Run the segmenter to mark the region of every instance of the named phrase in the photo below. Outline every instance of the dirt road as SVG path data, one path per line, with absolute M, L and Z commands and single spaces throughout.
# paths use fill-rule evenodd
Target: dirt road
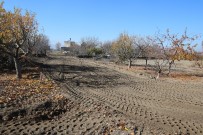
M 29 123 L 25 121 L 15 125 L 10 123 L 7 124 L 10 131 L 17 128 L 19 132 L 27 134 L 33 133 L 34 134 L 106 134 L 110 133 L 115 135 L 120 134 L 156 134 L 154 135 L 163 134 L 180 134 L 203 135 L 203 83 L 185 83 L 160 80 L 155 80 L 147 78 L 141 78 L 129 73 L 122 73 L 112 67 L 108 68 L 103 64 L 99 64 L 89 60 L 84 60 L 71 57 L 54 57 L 56 58 L 44 61 L 44 63 L 50 65 L 46 71 L 47 74 L 57 81 L 63 91 L 65 97 L 71 101 L 72 106 L 69 111 L 62 115 L 59 119 L 55 120 L 40 121 L 35 123 Z M 62 71 L 63 73 L 65 80 L 61 80 Z

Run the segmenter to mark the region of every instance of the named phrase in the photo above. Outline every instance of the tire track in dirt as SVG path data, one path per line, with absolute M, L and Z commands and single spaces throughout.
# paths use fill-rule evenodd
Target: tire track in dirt
M 78 89 L 74 89 L 69 85 L 65 84 L 62 86 L 66 87 L 66 90 L 69 91 L 74 91 L 74 93 L 72 95 L 78 103 L 78 101 L 80 102 L 80 106 L 77 111 L 80 110 L 81 112 L 85 110 L 85 108 L 93 108 L 93 110 L 90 110 L 88 111 L 92 113 L 91 116 L 94 117 L 89 120 L 90 119 L 84 119 L 84 116 L 80 117 L 77 117 L 77 120 L 78 118 L 80 122 L 74 121 L 72 121 L 72 123 L 76 122 L 77 123 L 81 123 L 76 125 L 80 125 L 80 127 L 84 127 L 88 129 L 82 129 L 83 132 L 82 133 L 86 134 L 93 133 L 94 135 L 95 131 L 97 131 L 102 132 L 102 128 L 104 125 L 104 123 L 108 123 L 113 122 L 116 126 L 116 123 L 119 123 L 120 119 L 121 121 L 123 117 L 127 117 L 122 112 L 116 111 L 108 106 L 110 105 L 105 103 L 103 103 L 100 99 L 99 101 L 97 96 L 91 96 L 93 95 L 87 92 L 84 93 L 82 92 Z M 129 119 L 129 124 L 131 121 L 131 127 L 138 125 L 133 122 L 133 121 Z M 109 110 L 110 109 L 111 111 L 107 111 L 104 113 L 103 114 L 101 108 L 105 108 L 105 110 Z M 99 114 L 97 111 L 95 114 L 95 109 L 97 110 L 98 108 Z M 86 116 L 88 117 L 91 115 Z M 74 131 L 74 129 L 71 130 Z M 113 111 L 113 113 L 111 112 L 112 111 Z M 127 119 L 129 118 L 124 118 Z M 88 123 L 89 121 L 89 125 Z M 89 107 L 90 106 L 92 107 Z M 102 106 L 104 107 L 101 107 Z
M 182 121 L 181 119 L 171 116 L 166 113 L 162 110 L 167 108 L 173 110 L 172 106 L 178 103 L 176 107 L 179 111 L 181 109 L 181 105 L 184 104 L 188 105 L 189 104 L 195 107 L 202 107 L 201 99 L 197 97 L 197 101 L 193 101 L 188 95 L 188 97 L 184 95 L 179 95 L 179 93 L 183 94 L 186 89 L 191 89 L 185 86 L 180 86 L 176 87 L 176 85 L 171 84 L 167 87 L 168 84 L 161 84 L 165 82 L 156 82 L 139 79 L 140 82 L 133 81 L 136 79 L 132 79 L 128 76 L 124 80 L 133 83 L 128 87 L 123 90 L 117 90 L 120 88 L 116 88 L 108 89 L 109 88 L 101 89 L 94 89 L 86 87 L 80 90 L 83 94 L 89 97 L 97 99 L 118 110 L 134 118 L 142 120 L 149 123 L 161 123 L 162 126 L 170 129 L 167 130 L 175 130 L 179 132 L 185 133 L 202 134 L 202 125 L 195 122 Z M 161 90 L 160 84 L 161 86 L 165 85 L 167 89 L 165 91 Z M 161 113 L 155 111 L 154 108 L 159 109 L 163 112 Z M 196 97 L 195 94 L 190 93 L 192 97 Z M 158 92 L 163 91 L 163 93 L 158 94 Z M 100 74 L 98 72 L 94 74 Z M 170 106 L 166 106 L 167 103 Z M 134 83 L 136 85 L 131 85 Z M 149 86 L 150 88 L 145 87 Z M 178 92 L 175 91 L 178 90 Z
M 125 100 L 118 101 L 118 100 L 110 98 L 112 97 L 112 95 L 108 96 L 106 96 L 103 94 L 101 95 L 101 93 L 97 94 L 94 93 L 96 92 L 92 92 L 90 93 L 87 94 L 92 96 L 90 97 L 97 97 L 99 100 L 104 102 L 105 103 L 106 103 L 112 107 L 115 108 L 125 114 L 128 114 L 129 117 L 135 118 L 139 120 L 149 124 L 154 123 L 162 123 L 163 125 L 167 125 L 171 126 L 169 130 L 171 130 L 173 128 L 174 131 L 177 131 L 182 130 L 180 131 L 184 133 L 188 132 L 192 133 L 194 131 L 195 135 L 196 134 L 199 132 L 195 130 L 197 130 L 201 129 L 200 125 L 199 127 L 194 124 L 192 125 L 181 122 L 181 120 L 175 119 L 175 118 L 163 115 L 162 115 L 157 112 L 150 111 L 150 108 L 145 107 L 146 103 L 144 103 L 141 105 L 136 106 L 136 104 L 128 104 L 125 102 L 124 102 Z M 200 133 L 203 131 L 199 131 Z M 100 95 L 102 96 L 98 96 L 98 95 Z M 119 99 L 118 97 L 117 99 Z M 171 131 L 167 131 L 169 132 Z M 93 93 L 95 94 L 92 94 Z
M 71 89 L 69 85 L 64 85 L 64 86 L 69 94 L 65 93 L 70 97 L 74 100 L 75 106 L 61 117 L 62 118 L 45 121 L 38 121 L 40 122 L 32 121 L 15 121 L 11 123 L 4 123 L 4 126 L 8 128 L 4 131 L 1 131 L 2 135 L 13 134 L 67 134 L 88 134 L 86 135 L 93 134 L 103 134 L 106 132 L 103 127 L 110 126 L 114 126 L 121 121 L 122 121 L 122 118 L 127 119 L 122 113 L 112 110 L 107 106 L 103 105 L 99 102 L 93 99 L 83 95 L 82 93 L 75 89 Z M 127 126 L 132 128 L 136 125 L 134 121 L 128 120 L 128 124 L 126 124 Z
M 94 67 L 96 70 L 86 71 L 82 71 L 72 72 L 68 72 L 64 75 L 69 78 L 60 83 L 64 92 L 64 96 L 71 100 L 75 105 L 61 117 L 57 119 L 44 121 L 16 121 L 12 123 L 4 123 L 8 130 L 0 133 L 5 134 L 44 134 L 68 134 L 72 135 L 77 134 L 103 134 L 107 127 L 113 127 L 121 121 L 125 121 L 128 128 L 132 129 L 137 126 L 140 131 L 143 125 L 145 128 L 153 129 L 147 134 L 170 134 L 172 135 L 176 133 L 185 134 L 192 134 L 199 135 L 203 134 L 203 98 L 202 85 L 198 84 L 191 85 L 172 82 L 168 82 L 160 80 L 157 81 L 143 78 L 139 78 L 133 75 L 125 74 L 85 60 L 71 59 L 67 58 L 66 61 L 71 65 L 82 65 L 86 67 Z M 53 70 L 51 73 L 52 77 L 59 78 L 59 72 Z M 76 85 L 76 81 L 81 82 L 80 85 Z
M 168 132 L 174 131 L 172 133 L 176 132 L 196 134 L 202 134 L 202 120 L 201 122 L 202 114 L 202 108 L 203 102 L 200 90 L 202 86 L 198 85 L 188 85 L 182 84 L 172 83 L 161 81 L 157 81 L 146 79 L 138 78 L 123 74 L 107 68 L 99 68 L 98 65 L 96 67 L 100 69 L 95 72 L 91 71 L 90 74 L 93 76 L 100 76 L 104 75 L 104 77 L 98 79 L 98 81 L 105 81 L 110 79 L 105 77 L 106 74 L 115 75 L 121 77 L 116 80 L 119 85 L 115 86 L 108 86 L 104 88 L 94 88 L 87 86 L 78 87 L 77 91 L 85 97 L 99 101 L 116 110 L 125 114 L 129 117 L 134 118 L 145 123 L 156 125 L 160 125 L 156 128 L 164 128 Z M 189 110 L 194 110 L 195 114 Z M 197 119 L 193 120 L 194 116 Z M 185 117 L 189 116 L 191 119 Z

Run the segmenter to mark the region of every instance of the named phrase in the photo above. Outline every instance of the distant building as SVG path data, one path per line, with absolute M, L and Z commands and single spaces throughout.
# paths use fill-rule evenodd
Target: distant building
M 64 41 L 64 47 L 71 47 L 75 45 L 75 42 L 74 42 L 70 40 L 71 41 Z
M 71 41 L 71 37 L 69 41 L 64 41 L 64 45 L 65 46 L 61 47 L 61 52 L 66 54 L 71 55 L 73 53 L 75 53 L 77 45 L 74 41 Z
M 74 44 L 75 46 L 75 42 L 71 41 L 71 37 L 69 41 L 64 41 L 64 47 L 61 47 L 61 51 L 63 52 L 66 51 L 70 51 L 70 49 Z

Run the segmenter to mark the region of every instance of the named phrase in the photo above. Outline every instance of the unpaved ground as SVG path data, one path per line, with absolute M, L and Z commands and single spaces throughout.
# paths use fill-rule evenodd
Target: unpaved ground
M 145 77 L 139 76 L 130 72 L 122 70 L 113 66 L 108 68 L 107 64 L 96 63 L 92 61 L 79 59 L 71 57 L 56 57 L 53 59 L 47 59 L 42 62 L 49 64 L 47 68 L 46 73 L 52 78 L 57 81 L 63 91 L 64 96 L 68 99 L 68 111 L 67 111 L 57 119 L 50 119 L 34 121 L 29 121 L 26 119 L 6 122 L 1 125 L 2 134 L 66 134 L 70 135 L 85 134 L 148 134 L 172 134 L 184 134 L 199 135 L 203 134 L 203 82 L 182 82 L 162 80 L 155 80 Z M 59 72 L 64 72 L 65 79 L 61 80 L 62 73 Z M 59 66 L 64 64 L 67 66 Z

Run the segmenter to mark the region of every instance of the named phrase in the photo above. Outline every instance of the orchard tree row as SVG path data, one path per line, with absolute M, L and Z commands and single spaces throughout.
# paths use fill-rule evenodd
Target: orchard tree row
M 157 73 L 161 73 L 164 65 L 168 67 L 168 74 L 170 74 L 172 65 L 174 64 L 176 60 L 189 60 L 198 59 L 197 54 L 194 49 L 198 45 L 194 42 L 198 37 L 197 35 L 191 36 L 188 35 L 186 30 L 181 34 L 173 34 L 168 30 L 163 34 L 159 33 L 154 36 L 142 37 L 138 36 L 130 35 L 126 33 L 121 33 L 117 39 L 113 41 L 102 43 L 96 38 L 92 37 L 84 38 L 81 41 L 81 45 L 76 45 L 71 46 L 71 53 L 75 55 L 81 55 L 96 56 L 101 55 L 112 56 L 118 59 L 119 63 L 120 62 L 128 61 L 128 67 L 131 68 L 133 59 L 144 58 L 146 62 L 146 68 L 148 59 L 153 58 L 155 59 Z M 15 65 L 16 73 L 18 79 L 22 78 L 22 60 L 26 59 L 32 54 L 46 54 L 46 52 L 49 48 L 49 40 L 47 36 L 43 34 L 39 33 L 38 23 L 37 22 L 34 14 L 28 11 L 22 13 L 21 9 L 16 8 L 12 11 L 7 11 L 3 6 L 3 1 L 0 5 L 0 61 L 2 66 L 5 61 L 1 59 L 7 56 L 6 60 L 11 61 L 13 60 Z M 60 43 L 56 43 L 57 48 L 60 48 Z
M 74 52 L 79 55 L 83 54 L 88 55 L 108 55 L 117 58 L 118 62 L 124 62 L 128 61 L 128 68 L 131 68 L 132 64 L 132 60 L 140 58 L 145 59 L 146 63 L 146 69 L 147 65 L 148 59 L 154 59 L 155 63 L 155 69 L 158 74 L 163 72 L 163 67 L 168 67 L 168 76 L 171 72 L 172 64 L 175 64 L 175 61 L 186 60 L 199 60 L 198 55 L 195 49 L 196 45 L 195 40 L 199 38 L 199 35 L 189 36 L 187 33 L 187 29 L 181 34 L 173 34 L 168 30 L 163 34 L 159 33 L 154 36 L 141 37 L 139 36 L 130 35 L 126 33 L 121 33 L 117 39 L 113 41 L 110 41 L 102 43 L 96 38 L 92 37 L 84 38 L 81 41 L 81 45 L 72 46 Z

